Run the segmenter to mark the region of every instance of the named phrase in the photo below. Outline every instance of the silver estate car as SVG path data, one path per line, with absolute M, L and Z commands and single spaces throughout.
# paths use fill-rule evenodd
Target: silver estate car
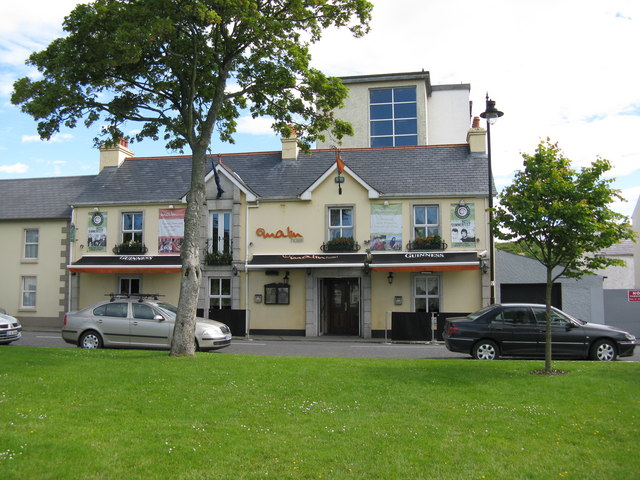
M 76 312 L 69 312 L 64 317 L 62 337 L 65 342 L 77 345 L 82 348 L 134 348 L 169 349 L 171 345 L 177 307 L 157 300 L 158 295 L 142 294 L 130 295 L 111 295 L 109 300 L 101 302 Z M 223 323 L 197 317 L 195 337 L 197 350 L 204 351 L 219 349 L 230 345 L 232 336 L 229 327 Z
M 19 321 L 14 317 L 6 314 L 6 310 L 0 309 L 0 345 L 4 344 L 8 344 L 21 338 L 22 327 Z

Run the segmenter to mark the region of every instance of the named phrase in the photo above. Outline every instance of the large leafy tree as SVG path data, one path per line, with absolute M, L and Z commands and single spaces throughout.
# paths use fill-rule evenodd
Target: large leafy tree
M 551 295 L 553 283 L 561 276 L 577 278 L 610 265 L 624 265 L 624 261 L 598 255 L 599 251 L 625 239 L 633 239 L 634 235 L 627 218 L 615 212 L 609 207 L 612 202 L 622 199 L 619 192 L 611 187 L 612 179 L 601 178 L 611 167 L 610 162 L 599 157 L 588 167 L 577 170 L 572 169 L 570 160 L 565 157 L 557 144 L 552 144 L 548 139 L 539 143 L 534 155 L 523 154 L 524 170 L 516 173 L 513 183 L 505 188 L 499 196 L 499 204 L 494 210 L 494 233 L 501 240 L 517 240 L 519 247 L 530 257 L 537 259 L 546 269 L 546 328 L 545 371 L 549 374 L 552 370 L 551 327 Z
M 12 101 L 37 120 L 40 138 L 48 139 L 62 127 L 76 127 L 78 120 L 89 126 L 98 121 L 108 125 L 96 141 L 118 141 L 127 122 L 140 122 L 141 128 L 132 141 L 163 138 L 168 149 L 190 151 L 192 155 L 192 174 L 185 219 L 185 235 L 181 253 L 182 277 L 171 355 L 192 355 L 194 350 L 195 313 L 201 276 L 198 228 L 205 194 L 204 185 L 205 160 L 215 130 L 222 141 L 232 141 L 237 119 L 244 108 L 254 116 L 271 116 L 275 130 L 288 137 L 294 127 L 303 149 L 328 130 L 338 138 L 352 132 L 350 125 L 334 118 L 332 111 L 341 105 L 348 92 L 338 79 L 328 77 L 310 66 L 309 46 L 320 39 L 324 30 L 330 27 L 347 27 L 357 37 L 367 32 L 372 6 L 367 0 L 98 0 L 92 3 L 77 6 L 64 21 L 65 36 L 55 40 L 45 49 L 30 56 L 27 63 L 36 67 L 43 75 L 38 81 L 24 77 L 15 83 Z

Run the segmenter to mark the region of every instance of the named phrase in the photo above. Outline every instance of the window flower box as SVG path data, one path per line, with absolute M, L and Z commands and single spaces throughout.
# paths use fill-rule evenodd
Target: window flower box
M 131 241 L 119 244 L 114 247 L 112 251 L 116 254 L 120 255 L 137 254 L 143 254 L 147 253 L 148 249 L 144 244 L 140 242 Z
M 441 237 L 436 235 L 437 236 L 425 237 L 418 237 L 407 245 L 407 250 L 411 251 L 430 250 L 444 250 L 447 248 L 447 244 L 443 242 Z
M 354 252 L 360 250 L 360 245 L 351 237 L 340 237 L 328 241 L 322 244 L 321 251 L 326 252 Z
M 211 252 L 213 253 L 205 253 L 205 263 L 208 265 L 231 265 L 232 261 L 232 253 Z

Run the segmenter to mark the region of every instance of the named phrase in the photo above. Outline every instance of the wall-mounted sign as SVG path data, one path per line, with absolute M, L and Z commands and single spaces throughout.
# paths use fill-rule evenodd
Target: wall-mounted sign
M 158 244 L 158 254 L 175 254 L 179 253 L 184 239 L 184 220 L 186 209 L 181 208 L 177 209 L 159 209 Z
M 459 204 L 451 204 L 451 247 L 475 247 L 476 241 L 476 233 L 475 210 L 474 204 L 468 203 L 463 205 Z
M 385 205 L 377 204 L 371 204 L 371 225 L 370 250 L 383 250 L 398 251 L 402 250 L 402 204 L 389 204 Z
M 302 238 L 302 235 L 294 231 L 289 227 L 287 227 L 286 231 L 280 230 L 275 231 L 277 232 L 267 232 L 264 228 L 260 228 L 256 229 L 256 236 L 267 239 L 268 238 Z
M 629 290 L 628 293 L 628 301 L 633 302 L 640 302 L 640 290 Z
M 87 243 L 88 251 L 91 252 L 106 252 L 107 240 L 107 212 L 90 212 L 89 215 L 87 235 L 88 235 Z
M 283 305 L 289 305 L 289 297 L 290 285 L 285 283 L 272 283 L 264 286 L 265 291 L 264 298 L 264 303 L 268 305 L 276 304 Z

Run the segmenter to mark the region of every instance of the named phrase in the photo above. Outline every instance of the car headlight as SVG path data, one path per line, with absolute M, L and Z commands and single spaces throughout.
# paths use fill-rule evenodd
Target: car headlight
M 627 340 L 631 341 L 635 341 L 636 339 L 637 338 L 633 335 L 628 333 L 625 333 L 625 338 L 626 336 Z
M 212 326 L 208 327 L 203 331 L 202 336 L 203 339 L 211 339 L 221 337 L 223 336 L 222 332 L 219 327 Z

